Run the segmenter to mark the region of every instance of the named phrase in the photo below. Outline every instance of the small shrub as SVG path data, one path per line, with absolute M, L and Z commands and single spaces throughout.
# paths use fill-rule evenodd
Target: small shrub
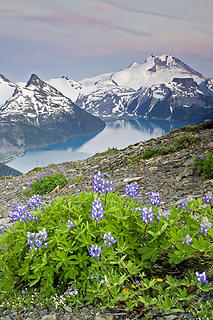
M 183 134 L 175 138 L 173 144 L 174 150 L 180 150 L 195 142 L 197 139 L 197 137 L 189 135 Z
M 80 176 L 77 176 L 73 178 L 70 180 L 70 184 L 75 184 L 81 182 L 81 181 L 86 179 L 86 176 L 82 175 L 78 175 Z
M 29 179 L 29 188 L 28 188 L 22 192 L 25 194 L 31 196 L 35 194 L 43 195 L 48 193 L 58 186 L 61 188 L 65 186 L 67 184 L 68 180 L 67 178 L 62 171 L 60 172 L 56 172 L 56 173 L 52 170 L 47 170 L 44 172 L 39 172 L 34 180 L 33 179 Z
M 213 177 L 213 154 L 211 153 L 207 153 L 206 155 L 198 156 L 199 157 L 194 157 L 194 161 L 193 165 L 194 167 L 199 169 L 201 173 L 201 177 L 203 180 L 208 177 L 209 178 Z
M 15 178 L 12 176 L 2 176 L 1 178 L 0 176 L 0 180 L 9 180 Z

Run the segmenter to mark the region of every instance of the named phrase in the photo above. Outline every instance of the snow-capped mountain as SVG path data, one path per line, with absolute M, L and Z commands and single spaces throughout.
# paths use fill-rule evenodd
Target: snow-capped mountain
M 67 77 L 63 76 L 60 78 L 50 79 L 45 82 L 47 83 L 54 87 L 59 91 L 65 96 L 66 96 L 72 100 L 74 102 L 76 101 L 81 91 L 82 87 L 82 86 L 80 83 L 70 79 Z
M 43 81 L 33 74 L 25 87 L 16 87 L 13 94 L 0 109 L 0 147 L 0 154 L 17 148 L 26 149 L 29 147 L 37 147 L 61 141 L 73 135 L 93 133 L 103 129 L 105 125 L 103 121 L 78 107 L 68 98 L 56 89 Z
M 10 81 L 2 75 L 0 73 L 0 109 L 5 102 L 13 93 L 15 89 L 17 86 L 16 84 Z
M 180 103 L 182 102 L 189 106 L 195 105 L 205 109 L 210 108 L 211 99 L 206 98 L 207 104 L 203 104 L 204 96 L 211 96 L 213 89 L 213 81 L 205 79 L 203 75 L 193 69 L 178 59 L 169 55 L 156 56 L 152 55 L 146 59 L 143 64 L 133 63 L 128 67 L 117 72 L 103 74 L 95 77 L 83 79 L 77 83 L 67 78 L 48 80 L 52 85 L 76 102 L 81 108 L 104 119 L 124 117 L 140 116 L 147 117 L 156 117 L 160 119 L 174 119 L 173 114 L 168 115 L 161 106 L 158 116 L 152 114 L 159 104 L 156 102 L 161 102 L 170 94 L 174 99 L 170 108 L 172 114 L 174 112 L 176 102 Z M 137 101 L 146 101 L 146 107 L 142 113 Z M 148 98 L 152 100 L 151 104 L 148 108 Z M 208 115 L 209 113 L 205 110 L 202 114 Z M 153 112 L 149 111 L 155 105 Z M 182 98 L 176 99 L 177 96 L 182 96 Z M 187 111 L 183 109 L 183 115 Z
M 126 109 L 126 114 L 138 117 L 157 119 L 162 119 L 178 121 L 199 122 L 213 117 L 213 93 L 206 96 L 206 89 L 203 83 L 199 85 L 191 78 L 174 78 L 171 82 L 163 84 L 154 85 L 148 88 L 139 91 L 133 95 Z

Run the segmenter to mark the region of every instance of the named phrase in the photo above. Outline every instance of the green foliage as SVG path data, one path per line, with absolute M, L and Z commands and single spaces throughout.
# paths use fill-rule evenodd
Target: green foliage
M 213 177 L 213 154 L 211 153 L 207 153 L 206 155 L 198 157 L 194 157 L 194 164 L 193 162 L 194 167 L 198 168 L 199 169 L 201 173 L 201 177 L 203 180 L 207 177 L 209 178 Z
M 11 229 L 7 228 L 0 237 L 0 248 L 1 252 L 0 261 L 0 293 L 1 305 L 5 305 L 9 295 L 18 297 L 18 293 L 26 289 L 32 294 L 31 288 L 42 293 L 47 304 L 83 305 L 93 303 L 101 303 L 105 307 L 114 307 L 121 304 L 125 305 L 127 309 L 142 308 L 147 312 L 151 309 L 158 309 L 173 312 L 181 311 L 190 307 L 195 296 L 202 291 L 212 290 L 210 284 L 198 284 L 195 272 L 208 272 L 211 268 L 213 253 L 213 231 L 211 227 L 206 234 L 200 232 L 200 224 L 204 216 L 209 218 L 209 222 L 213 223 L 213 210 L 210 204 L 203 206 L 202 199 L 186 202 L 186 209 L 172 207 L 168 220 L 166 216 L 159 217 L 159 212 L 157 206 L 153 207 L 154 221 L 147 224 L 142 220 L 137 203 L 130 199 L 122 198 L 117 194 L 105 194 L 100 196 L 104 204 L 104 218 L 97 222 L 91 219 L 91 206 L 97 196 L 92 193 L 82 193 L 78 196 L 71 195 L 54 200 L 42 210 L 37 210 L 36 215 L 40 221 L 17 221 Z M 38 252 L 30 251 L 30 246 L 26 243 L 27 237 L 27 232 L 37 233 L 45 228 L 47 232 L 47 247 L 38 248 Z M 92 244 L 102 247 L 101 259 L 90 257 L 89 251 Z M 117 241 L 109 247 L 104 245 L 102 236 L 110 231 Z M 193 238 L 189 246 L 184 242 L 184 238 L 188 234 Z M 68 220 L 75 224 L 68 229 Z M 77 294 L 69 294 L 70 290 L 77 290 Z M 56 297 L 64 296 L 63 303 Z
M 13 179 L 13 176 L 2 176 L 1 178 L 0 176 L 0 180 L 9 180 Z
M 67 184 L 68 180 L 64 174 L 60 172 L 58 172 L 47 176 L 43 176 L 40 180 L 35 180 L 32 187 L 27 189 L 23 191 L 23 193 L 30 196 L 36 194 L 43 195 L 48 193 L 58 186 L 61 188 L 65 186 Z
M 196 319 L 201 320 L 210 320 L 212 319 L 213 305 L 213 299 L 211 299 L 204 302 L 200 301 L 192 304 L 191 308 L 191 312 L 192 312 L 195 317 L 196 315 Z
M 118 151 L 116 147 L 111 147 L 113 148 L 109 148 L 105 151 L 100 153 L 96 153 L 94 156 L 94 157 L 102 155 L 100 156 L 102 156 L 114 154 L 116 154 Z
M 178 150 L 180 150 L 195 142 L 198 139 L 194 136 L 183 134 L 179 136 L 174 139 L 173 143 L 173 147 L 175 151 Z
M 75 184 L 81 182 L 81 181 L 86 179 L 86 176 L 82 175 L 81 175 L 74 177 L 70 182 L 70 184 Z

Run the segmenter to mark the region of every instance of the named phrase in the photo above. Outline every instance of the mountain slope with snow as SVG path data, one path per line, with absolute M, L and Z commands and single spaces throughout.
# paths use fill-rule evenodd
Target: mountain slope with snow
M 8 98 L 10 98 L 14 91 L 17 86 L 16 84 L 10 81 L 2 75 L 0 73 L 0 109 L 5 102 Z
M 29 148 L 41 146 L 62 141 L 73 135 L 89 134 L 100 131 L 105 127 L 105 123 L 100 119 L 83 110 L 77 106 L 68 98 L 56 89 L 43 81 L 33 74 L 25 87 L 17 87 L 12 95 L 0 109 L 0 146 L 0 153 L 7 153 L 18 149 L 23 150 Z

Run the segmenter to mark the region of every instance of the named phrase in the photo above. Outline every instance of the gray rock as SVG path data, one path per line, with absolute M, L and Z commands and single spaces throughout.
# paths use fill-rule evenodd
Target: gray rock
M 125 183 L 128 183 L 140 181 L 143 177 L 141 176 L 139 177 L 126 178 L 122 181 Z
M 47 308 L 43 308 L 45 309 L 41 309 L 39 312 L 39 314 L 41 318 L 46 315 L 47 315 L 49 311 L 48 310 Z
M 57 318 L 56 314 L 52 314 L 50 315 L 46 315 L 42 317 L 42 320 L 56 320 Z

